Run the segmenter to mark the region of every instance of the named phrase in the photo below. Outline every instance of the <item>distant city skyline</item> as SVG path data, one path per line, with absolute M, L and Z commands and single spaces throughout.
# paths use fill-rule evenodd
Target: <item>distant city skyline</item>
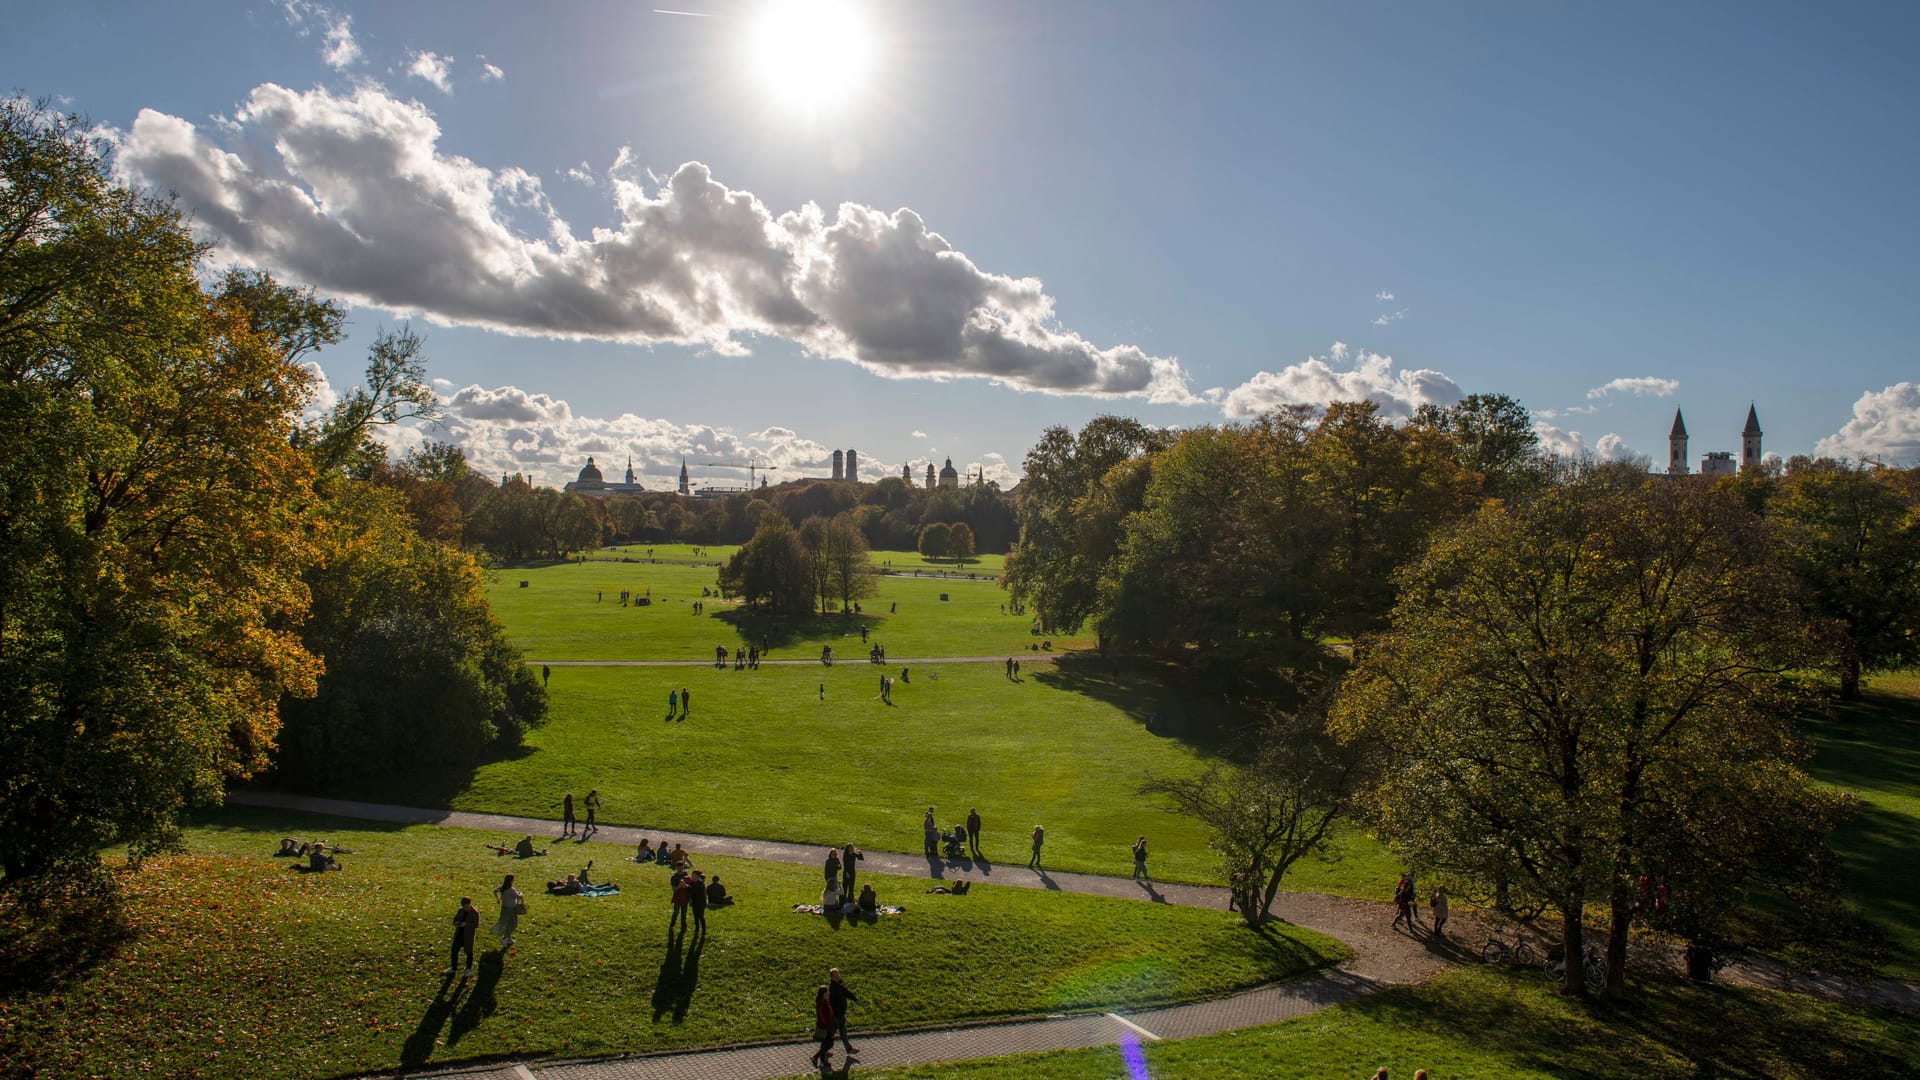
M 713 0 L 688 18 L 613 4 L 233 2 L 185 5 L 38 4 L 13 13 L 0 53 L 14 90 L 87 115 L 113 144 L 121 177 L 177 196 L 219 263 L 254 265 L 352 304 L 349 340 L 320 354 L 321 404 L 357 379 L 372 334 L 407 318 L 422 334 L 448 426 L 480 472 L 566 483 L 590 455 L 670 490 L 683 459 L 721 484 L 746 476 L 697 463 L 762 458 L 786 476 L 829 474 L 833 449 L 857 448 L 868 480 L 932 459 L 1010 486 L 1041 429 L 1114 411 L 1167 427 L 1239 421 L 1278 405 L 1371 399 L 1390 417 L 1480 391 L 1518 397 L 1555 450 L 1665 462 L 1675 405 L 1689 415 L 1697 448 L 1739 450 L 1738 421 L 1757 402 L 1770 454 L 1827 453 L 1920 464 L 1920 367 L 1906 317 L 1920 276 L 1920 220 L 1910 201 L 1920 135 L 1901 110 L 1920 97 L 1920 75 L 1905 55 L 1920 9 L 1759 4 L 1222 6 Z

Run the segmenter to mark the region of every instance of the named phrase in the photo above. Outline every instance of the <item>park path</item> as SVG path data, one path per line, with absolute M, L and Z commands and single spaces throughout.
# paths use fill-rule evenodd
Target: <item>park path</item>
M 1466 943 L 1482 940 L 1486 926 L 1474 913 L 1457 912 L 1452 924 L 1459 932 L 1444 941 L 1392 931 L 1392 904 L 1307 893 L 1279 893 L 1271 910 L 1276 917 L 1340 940 L 1352 952 L 1346 962 L 1323 972 L 1202 1002 L 1134 1011 L 1050 1016 L 861 1037 L 859 1066 L 868 1069 L 1200 1036 L 1269 1024 L 1314 1012 L 1390 986 L 1420 982 L 1454 964 L 1478 961 Z M 596 1059 L 448 1070 L 475 1080 L 619 1080 L 772 1080 L 807 1073 L 812 1044 L 796 1042 Z M 1226 908 L 1227 891 L 1220 887 L 1138 881 L 1114 876 L 1028 869 L 1024 865 L 941 859 L 895 852 L 867 851 L 862 872 L 1040 889 L 1215 909 Z M 549 819 L 421 808 L 238 789 L 226 796 L 234 804 L 407 824 L 427 824 L 514 834 L 549 834 L 561 823 Z M 1886 1008 L 1920 1012 L 1920 983 L 1794 971 L 1770 960 L 1748 958 L 1721 971 L 1722 981 Z M 825 846 L 608 825 L 599 828 L 595 840 L 632 847 L 643 837 L 682 844 L 688 851 L 812 866 L 822 861 Z M 1658 967 L 1677 969 L 1676 958 L 1644 955 Z

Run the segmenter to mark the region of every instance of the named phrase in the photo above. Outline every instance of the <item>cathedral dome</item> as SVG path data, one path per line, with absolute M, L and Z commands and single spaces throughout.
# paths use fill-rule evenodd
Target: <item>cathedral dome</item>
M 591 482 L 603 482 L 602 474 L 595 464 L 593 458 L 589 457 L 588 462 L 578 474 L 578 482 L 582 483 Z
M 950 477 L 958 479 L 958 472 L 954 467 L 950 458 L 947 458 L 944 468 L 940 469 L 940 476 L 944 478 Z

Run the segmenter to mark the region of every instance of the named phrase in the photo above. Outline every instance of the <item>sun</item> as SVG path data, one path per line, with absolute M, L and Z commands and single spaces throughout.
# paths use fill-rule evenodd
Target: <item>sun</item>
M 772 0 L 753 24 L 747 55 L 752 74 L 776 103 L 801 111 L 816 113 L 836 110 L 846 105 L 865 85 L 873 62 L 874 44 L 871 28 L 856 7 L 845 0 Z

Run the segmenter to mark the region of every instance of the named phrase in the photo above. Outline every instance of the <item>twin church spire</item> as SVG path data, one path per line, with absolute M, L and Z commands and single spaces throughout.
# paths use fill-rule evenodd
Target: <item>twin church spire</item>
M 1666 475 L 1675 476 L 1688 475 L 1688 435 L 1681 410 L 1677 409 L 1669 437 L 1669 463 Z M 1741 436 L 1742 442 L 1739 469 L 1756 468 L 1762 464 L 1762 432 L 1754 405 L 1750 403 L 1749 412 Z M 1703 456 L 1700 470 L 1703 475 L 1734 475 L 1733 453 L 1725 451 L 1714 451 Z

